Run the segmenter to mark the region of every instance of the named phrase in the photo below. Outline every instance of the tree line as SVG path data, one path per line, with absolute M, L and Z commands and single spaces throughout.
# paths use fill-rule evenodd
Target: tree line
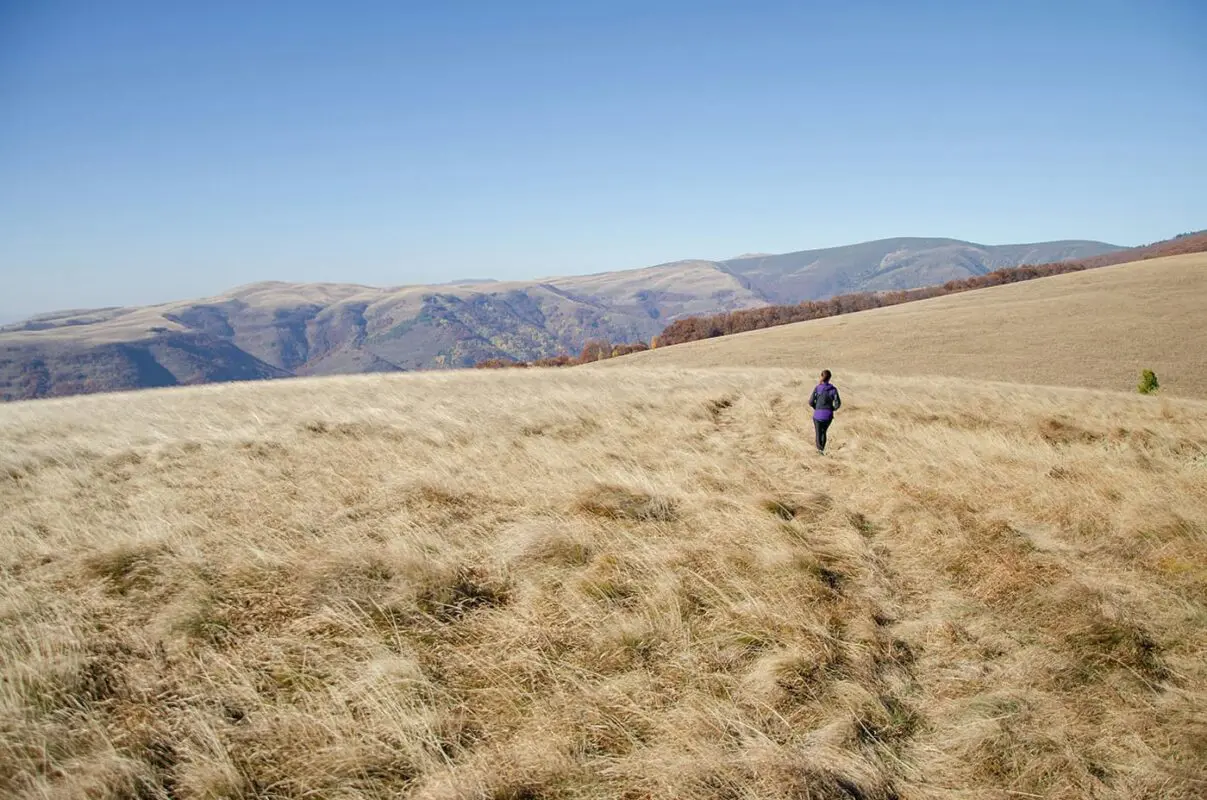
M 596 338 L 587 341 L 577 357 L 565 353 L 552 357 L 528 361 L 493 358 L 476 363 L 474 367 L 483 369 L 573 366 L 625 355 L 650 349 L 650 345 L 640 342 L 613 344 L 608 339 Z

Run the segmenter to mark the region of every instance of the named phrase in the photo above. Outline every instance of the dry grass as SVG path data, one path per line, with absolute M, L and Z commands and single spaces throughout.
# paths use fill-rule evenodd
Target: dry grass
M 805 399 L 815 365 L 806 371 L 529 371 L 306 380 L 46 401 L 0 406 L 0 795 L 31 798 L 730 798 L 1195 798 L 1207 788 L 1207 405 L 1188 401 L 935 380 L 843 376 L 844 405 L 827 458 L 814 455 Z
M 1198 253 L 1102 268 L 858 313 L 680 345 L 625 357 L 616 363 L 632 366 L 721 367 L 736 365 L 797 368 L 804 362 L 821 363 L 839 373 L 852 370 L 888 375 L 933 375 L 1134 392 L 1142 369 L 1154 369 L 1164 394 L 1207 399 L 1207 254 Z

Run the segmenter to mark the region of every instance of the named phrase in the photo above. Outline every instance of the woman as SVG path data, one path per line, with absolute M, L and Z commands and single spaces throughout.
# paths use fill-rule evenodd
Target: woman
M 823 370 L 820 377 L 820 382 L 813 391 L 809 403 L 814 410 L 813 417 L 816 439 L 816 447 L 819 454 L 824 454 L 827 441 L 827 431 L 833 420 L 834 414 L 841 406 L 841 400 L 837 388 L 830 383 L 831 375 L 830 370 Z

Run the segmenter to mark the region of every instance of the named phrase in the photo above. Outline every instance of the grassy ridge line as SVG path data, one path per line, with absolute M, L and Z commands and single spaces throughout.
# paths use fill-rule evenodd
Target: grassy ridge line
M 806 399 L 810 370 L 540 370 L 343 378 L 173 389 L 0 406 L 0 794 L 17 797 L 154 797 L 677 798 L 1200 797 L 1207 752 L 1201 727 L 1207 696 L 1207 404 L 1186 401 L 972 383 L 849 375 L 832 458 L 812 456 Z
M 1034 384 L 1077 386 L 1134 392 L 1142 369 L 1153 369 L 1159 377 L 1163 394 L 1207 399 L 1207 315 L 1203 315 L 1203 298 L 1207 296 L 1207 254 L 1191 254 L 1119 265 L 943 297 L 864 312 L 689 343 L 601 362 L 604 367 L 722 367 L 733 365 L 796 367 L 803 363 L 823 363 L 841 376 L 849 370 L 887 375 L 931 375 L 1014 382 L 1022 399 Z
M 657 346 L 662 347 L 798 322 L 808 321 L 1012 283 L 1102 267 L 1162 257 L 1207 251 L 1207 232 L 1191 234 L 1145 246 L 1079 260 L 999 269 L 985 275 L 950 281 L 945 284 L 898 291 L 845 294 L 821 301 L 807 301 L 793 305 L 773 305 L 716 314 L 685 317 L 672 322 L 657 338 Z

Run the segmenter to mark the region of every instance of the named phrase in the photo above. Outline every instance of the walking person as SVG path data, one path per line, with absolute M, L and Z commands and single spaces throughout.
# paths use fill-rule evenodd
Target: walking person
M 820 382 L 813 391 L 809 403 L 810 407 L 814 408 L 813 418 L 815 429 L 816 447 L 819 454 L 824 454 L 827 442 L 827 432 L 834 418 L 834 414 L 841 406 L 841 399 L 837 388 L 830 383 L 831 375 L 830 370 L 823 370 L 820 377 Z

